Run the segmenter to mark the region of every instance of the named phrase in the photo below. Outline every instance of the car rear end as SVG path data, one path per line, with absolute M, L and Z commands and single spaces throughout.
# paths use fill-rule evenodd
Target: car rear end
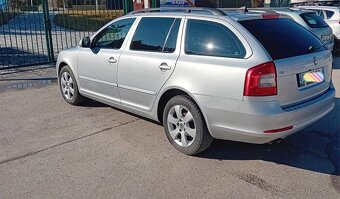
M 306 9 L 311 10 L 318 12 L 320 16 L 322 16 L 328 25 L 329 25 L 333 32 L 334 39 L 339 40 L 340 40 L 340 7 L 330 6 L 299 6 L 298 8 Z
M 308 26 L 311 31 L 326 45 L 327 45 L 329 49 L 333 50 L 334 46 L 334 41 L 332 29 L 329 26 L 323 19 L 314 12 L 303 12 L 299 14 L 299 15 Z
M 335 90 L 332 84 L 331 78 L 332 70 L 332 56 L 330 51 L 317 37 L 295 22 L 287 18 L 281 18 L 277 15 L 265 13 L 262 18 L 243 17 L 239 18 L 235 18 L 247 31 L 251 33 L 251 39 L 256 40 L 268 54 L 268 61 L 249 68 L 245 74 L 244 89 L 244 99 L 240 102 L 233 102 L 233 105 L 227 105 L 223 104 L 223 100 L 213 102 L 215 107 L 220 107 L 220 110 L 215 109 L 214 114 L 208 113 L 213 124 L 210 128 L 215 138 L 226 139 L 254 143 L 265 143 L 275 139 L 284 137 L 300 130 L 312 124 L 330 112 L 334 107 L 334 102 Z M 224 116 L 232 113 L 232 118 Z

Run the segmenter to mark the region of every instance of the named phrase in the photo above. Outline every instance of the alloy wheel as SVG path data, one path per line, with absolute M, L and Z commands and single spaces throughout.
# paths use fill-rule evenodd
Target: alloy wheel
M 179 146 L 186 147 L 190 146 L 193 143 L 196 136 L 196 125 L 193 116 L 187 108 L 181 105 L 174 105 L 169 111 L 167 118 L 167 124 L 169 132 L 171 137 Z
M 61 88 L 64 96 L 67 100 L 72 100 L 74 96 L 74 85 L 73 80 L 69 72 L 63 72 L 60 79 Z

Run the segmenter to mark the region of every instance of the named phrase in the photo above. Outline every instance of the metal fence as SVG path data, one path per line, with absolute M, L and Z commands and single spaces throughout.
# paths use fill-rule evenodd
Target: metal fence
M 90 35 L 102 26 L 111 20 L 123 14 L 123 0 L 8 0 L 4 4 L 0 9 L 0 69 L 53 62 L 60 51 L 67 48 L 77 45 L 80 39 L 86 35 Z
M 111 20 L 133 9 L 133 0 L 0 0 L 0 69 L 10 68 L 31 65 L 49 63 L 54 62 L 59 52 L 64 49 L 77 45 L 80 39 L 85 36 L 90 35 L 102 26 Z M 196 4 L 203 6 L 224 7 L 239 7 L 244 6 L 251 7 L 251 0 L 195 0 Z M 271 6 L 281 6 L 284 4 L 288 4 L 289 0 L 272 0 Z M 152 8 L 160 6 L 160 0 L 150 0 Z

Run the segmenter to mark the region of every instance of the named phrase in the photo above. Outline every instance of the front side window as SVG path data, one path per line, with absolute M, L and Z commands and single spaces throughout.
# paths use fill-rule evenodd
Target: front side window
M 125 38 L 129 31 L 135 20 L 135 18 L 130 18 L 128 19 L 123 19 L 119 21 L 113 23 L 108 26 L 95 36 L 95 37 L 92 43 L 92 47 L 97 48 L 119 49 L 120 49 L 123 43 Z
M 180 22 L 181 22 L 181 19 L 172 18 L 152 17 L 146 17 L 142 18 L 136 30 L 131 43 L 130 48 L 132 50 L 144 51 L 157 52 L 164 52 L 171 53 L 175 51 Z
M 186 38 L 185 49 L 185 53 L 191 55 L 199 55 L 212 56 L 225 57 L 240 58 L 244 58 L 246 52 L 244 47 L 240 41 L 234 33 L 225 26 L 221 24 L 213 22 L 201 20 L 195 20 L 189 19 L 187 25 Z

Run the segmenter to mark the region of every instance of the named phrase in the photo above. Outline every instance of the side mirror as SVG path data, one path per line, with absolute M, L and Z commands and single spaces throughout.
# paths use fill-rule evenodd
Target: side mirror
M 91 46 L 91 42 L 90 37 L 87 36 L 83 38 L 81 42 L 81 47 L 86 48 L 90 48 Z

